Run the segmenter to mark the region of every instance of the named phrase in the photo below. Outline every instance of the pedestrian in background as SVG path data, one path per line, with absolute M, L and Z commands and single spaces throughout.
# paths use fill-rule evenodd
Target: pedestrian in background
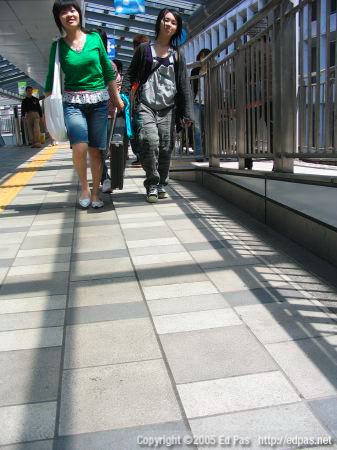
M 26 121 L 28 132 L 29 145 L 33 148 L 41 148 L 40 137 L 40 121 L 42 117 L 42 110 L 39 101 L 33 94 L 33 89 L 31 86 L 27 86 L 25 92 L 26 90 L 26 97 L 22 100 L 21 109 L 21 115 Z
M 136 123 L 134 119 L 134 106 L 135 94 L 139 84 L 135 83 L 131 88 L 130 97 L 131 107 L 132 123 L 134 135 L 136 135 Z M 150 38 L 143 34 L 139 34 L 134 37 L 133 41 L 133 45 L 134 53 L 142 43 L 146 43 L 150 42 Z M 141 166 L 140 162 L 139 153 L 137 149 L 137 143 L 135 138 L 130 138 L 130 142 L 132 150 L 136 158 L 131 164 L 133 166 Z
M 194 148 L 195 158 L 197 162 L 203 161 L 205 156 L 204 124 L 205 106 L 205 84 L 203 74 L 204 76 L 208 67 L 201 62 L 211 53 L 210 49 L 205 48 L 200 50 L 195 61 L 200 62 L 202 66 L 193 68 L 191 72 L 191 76 L 198 76 L 201 78 L 193 79 L 192 84 L 194 99 L 193 105 L 194 121 Z

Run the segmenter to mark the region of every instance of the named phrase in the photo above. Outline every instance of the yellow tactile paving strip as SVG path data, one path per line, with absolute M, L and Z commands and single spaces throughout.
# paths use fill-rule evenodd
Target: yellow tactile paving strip
M 58 151 L 59 147 L 57 145 L 52 147 L 47 147 L 45 148 L 29 162 L 18 170 L 18 171 L 2 184 L 0 186 L 0 213 L 2 213 L 6 208 L 13 200 L 16 196 L 26 185 L 34 176 L 37 172 L 40 167 L 41 167 Z

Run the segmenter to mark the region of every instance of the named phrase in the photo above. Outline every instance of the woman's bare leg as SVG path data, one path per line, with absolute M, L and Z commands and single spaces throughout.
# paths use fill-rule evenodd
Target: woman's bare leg
M 92 193 L 92 201 L 96 201 L 100 200 L 99 197 L 99 186 L 101 178 L 102 168 L 102 164 L 101 151 L 95 148 L 93 148 L 89 147 L 89 152 L 91 164 L 92 180 L 93 184 Z
M 73 163 L 76 171 L 79 177 L 81 186 L 81 194 L 80 198 L 86 198 L 90 197 L 90 191 L 87 178 L 87 162 L 88 144 L 84 143 L 73 144 L 72 149 Z

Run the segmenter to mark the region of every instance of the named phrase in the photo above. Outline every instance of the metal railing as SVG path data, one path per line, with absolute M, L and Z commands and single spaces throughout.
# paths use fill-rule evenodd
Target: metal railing
M 337 63 L 337 14 L 330 11 L 330 2 L 323 2 L 329 6 L 323 9 L 321 0 L 298 0 L 296 7 L 288 0 L 272 0 L 249 21 L 209 54 L 202 62 L 207 72 L 198 79 L 204 78 L 205 89 L 204 98 L 204 151 L 210 159 L 210 165 L 219 165 L 219 159 L 238 157 L 242 168 L 246 158 L 270 158 L 275 160 L 276 170 L 292 171 L 293 158 L 337 158 L 337 110 L 336 93 Z M 316 17 L 312 11 L 316 4 Z M 188 67 L 196 67 L 195 63 Z
M 15 133 L 15 120 L 14 115 L 9 115 L 11 116 L 1 117 L 0 118 L 0 134 L 2 135 L 6 135 L 6 134 L 10 135 L 14 135 Z

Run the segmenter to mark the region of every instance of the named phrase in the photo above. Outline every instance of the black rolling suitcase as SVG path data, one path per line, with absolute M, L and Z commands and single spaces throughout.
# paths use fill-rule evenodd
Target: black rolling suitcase
M 114 134 L 116 123 L 117 114 L 115 113 L 112 119 L 112 124 L 109 136 L 108 143 L 108 148 L 110 164 L 111 189 L 123 189 L 124 179 L 124 175 L 126 162 L 125 153 L 125 148 L 123 138 L 120 134 Z

